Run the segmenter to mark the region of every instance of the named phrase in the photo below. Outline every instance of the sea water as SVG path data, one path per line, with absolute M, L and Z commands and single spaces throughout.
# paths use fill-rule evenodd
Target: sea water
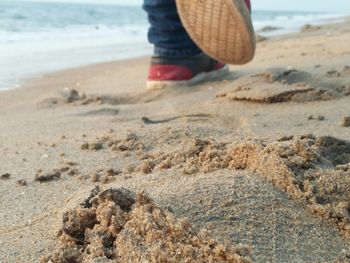
M 54 3 L 9 1 L 0 0 L 0 90 L 16 87 L 25 79 L 49 72 L 95 63 L 104 62 L 147 55 L 152 53 L 152 47 L 147 41 L 147 34 L 148 24 L 146 15 L 140 6 L 93 4 Z M 340 14 L 284 11 L 264 11 L 254 10 L 253 15 L 254 24 L 257 30 L 267 25 L 281 27 L 281 29 L 264 34 L 280 34 L 298 30 L 304 23 L 320 23 L 326 19 L 340 16 Z

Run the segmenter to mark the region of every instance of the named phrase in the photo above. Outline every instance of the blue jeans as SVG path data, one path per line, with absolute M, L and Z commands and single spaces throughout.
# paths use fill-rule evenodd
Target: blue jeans
M 198 55 L 202 52 L 192 40 L 185 30 L 180 20 L 177 10 L 175 0 L 144 0 L 143 8 L 148 14 L 148 19 L 150 23 L 150 27 L 148 35 L 149 42 L 154 45 L 154 54 L 157 55 L 169 57 L 181 57 Z

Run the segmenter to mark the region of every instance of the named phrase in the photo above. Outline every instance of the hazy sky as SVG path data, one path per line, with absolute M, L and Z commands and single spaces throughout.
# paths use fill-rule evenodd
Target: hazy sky
M 251 0 L 252 3 L 255 9 L 280 10 L 288 10 L 323 11 L 336 11 L 350 13 L 350 0 L 279 0 Z M 91 3 L 95 3 L 122 4 L 120 3 L 129 4 L 141 4 L 143 0 L 39 0 L 45 2 L 59 2 Z M 27 1 L 34 1 L 32 0 L 24 0 Z

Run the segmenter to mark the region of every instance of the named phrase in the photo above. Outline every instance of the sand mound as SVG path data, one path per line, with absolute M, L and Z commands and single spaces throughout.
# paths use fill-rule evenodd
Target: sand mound
M 279 188 L 289 193 L 293 198 L 302 200 L 314 212 L 320 216 L 337 224 L 340 231 L 346 238 L 350 238 L 350 143 L 330 137 L 322 137 L 316 138 L 312 136 L 306 136 L 299 138 L 284 142 L 277 142 L 266 145 L 260 142 L 256 142 L 249 144 L 245 143 L 238 147 L 233 148 L 231 152 L 234 160 L 230 163 L 230 167 L 241 169 L 248 169 L 259 173 L 270 181 Z
M 102 149 L 115 152 L 130 152 L 136 157 L 130 165 L 132 169 L 124 169 L 123 174 L 137 172 L 146 174 L 171 169 L 181 170 L 185 174 L 207 173 L 224 169 L 247 170 L 257 173 L 268 180 L 275 186 L 301 202 L 319 216 L 336 224 L 340 231 L 346 238 L 350 238 L 350 142 L 340 140 L 330 137 L 316 137 L 309 135 L 297 137 L 284 137 L 269 143 L 259 140 L 228 143 L 219 143 L 212 139 L 207 140 L 195 139 L 186 139 L 175 145 L 162 145 L 160 150 L 147 144 L 146 139 L 130 133 L 123 139 L 117 139 L 110 135 L 97 140 Z
M 134 151 L 141 150 L 145 148 L 144 144 L 140 143 L 136 134 L 131 132 L 127 134 L 122 138 L 116 138 L 110 135 L 101 137 L 92 142 L 86 142 L 81 145 L 81 149 L 84 150 L 89 150 L 98 151 L 104 149 L 111 149 L 112 151 L 121 152 Z
M 142 157 L 141 164 L 135 169 L 138 171 L 144 171 L 143 167 L 148 164 L 152 168 L 146 173 L 150 173 L 154 170 L 165 170 L 173 167 L 175 168 L 182 169 L 184 174 L 193 174 L 199 172 L 209 172 L 221 169 L 227 168 L 229 163 L 229 157 L 227 154 L 227 144 L 223 143 L 218 143 L 212 140 L 188 139 L 190 140 L 185 140 L 180 144 L 180 148 L 170 152 L 159 154 L 147 154 Z
M 97 188 L 91 194 L 80 206 L 65 213 L 63 217 L 63 224 L 60 235 L 60 246 L 50 255 L 42 259 L 41 262 L 65 262 L 69 263 L 80 262 L 196 262 L 248 262 L 238 253 L 247 252 L 224 246 L 209 238 L 204 231 L 199 233 L 195 232 L 186 220 L 177 220 L 171 213 L 160 208 L 150 199 L 142 193 L 136 195 L 128 190 L 122 188 L 117 190 L 113 189 L 101 191 Z
M 234 87 L 222 92 L 217 95 L 218 98 L 226 98 L 231 100 L 256 102 L 261 103 L 274 103 L 290 101 L 301 102 L 336 99 L 342 97 L 350 95 L 350 87 L 345 79 L 347 70 L 345 67 L 337 79 L 333 80 L 325 78 L 321 79 L 307 72 L 294 69 L 289 70 L 279 69 L 274 69 L 255 75 L 243 77 L 234 82 Z
M 245 169 L 259 174 L 270 181 L 278 188 L 288 193 L 292 197 L 301 201 L 314 212 L 322 217 L 335 223 L 346 238 L 350 238 L 350 143 L 330 137 L 315 137 L 311 135 L 307 135 L 296 138 L 286 138 L 267 144 L 261 141 L 252 141 L 228 144 L 216 142 L 212 140 L 185 140 L 178 149 L 168 153 L 153 155 L 147 153 L 135 170 L 150 174 L 153 170 L 182 169 L 184 174 L 193 174 L 199 172 L 210 172 L 227 168 L 232 169 Z

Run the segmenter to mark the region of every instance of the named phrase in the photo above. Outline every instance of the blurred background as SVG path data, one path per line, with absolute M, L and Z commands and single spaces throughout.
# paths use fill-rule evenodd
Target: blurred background
M 27 0 L 17 1 L 0 0 L 0 89 L 12 88 L 18 86 L 23 79 L 58 70 L 96 63 L 147 55 L 152 53 L 152 48 L 147 41 L 147 18 L 141 7 L 142 0 L 44 0 L 39 2 Z M 282 1 L 270 0 L 252 0 L 254 25 L 261 35 L 276 35 L 297 31 L 305 24 L 319 24 L 339 21 L 343 17 L 350 13 L 350 0 L 321 1 L 311 0 L 286 0 Z

